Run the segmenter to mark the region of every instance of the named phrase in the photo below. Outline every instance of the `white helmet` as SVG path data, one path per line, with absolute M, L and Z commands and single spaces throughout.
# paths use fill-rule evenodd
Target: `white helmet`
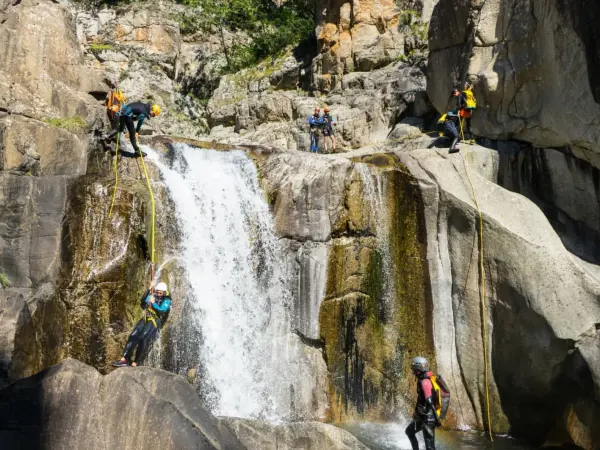
M 168 289 L 166 283 L 162 282 L 159 282 L 155 289 L 157 291 L 167 292 Z

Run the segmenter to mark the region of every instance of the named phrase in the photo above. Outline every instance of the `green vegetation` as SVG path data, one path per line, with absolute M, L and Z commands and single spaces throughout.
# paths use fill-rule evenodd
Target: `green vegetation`
M 78 116 L 75 116 L 67 118 L 60 118 L 48 119 L 44 120 L 44 122 L 55 127 L 64 129 L 73 133 L 76 133 L 86 131 L 88 126 L 86 121 L 82 118 Z
M 0 283 L 4 289 L 10 287 L 10 283 L 6 275 L 6 274 L 0 272 Z
M 314 35 L 314 20 L 317 0 L 288 0 L 278 7 L 273 0 L 178 0 L 185 5 L 202 10 L 197 14 L 184 14 L 178 18 L 183 33 L 192 34 L 198 31 L 213 33 L 219 37 L 226 61 L 224 72 L 230 73 L 255 64 L 264 58 L 276 56 L 289 46 L 295 46 Z M 248 36 L 243 40 L 241 36 Z
M 90 52 L 96 55 L 102 52 L 103 51 L 110 50 L 114 47 L 113 46 L 109 44 L 99 43 L 92 43 L 89 48 Z
M 417 10 L 408 9 L 401 12 L 400 17 L 400 21 L 401 25 L 410 29 L 412 35 L 417 38 L 420 43 L 420 50 L 426 49 L 428 38 L 428 24 L 422 21 L 421 15 Z

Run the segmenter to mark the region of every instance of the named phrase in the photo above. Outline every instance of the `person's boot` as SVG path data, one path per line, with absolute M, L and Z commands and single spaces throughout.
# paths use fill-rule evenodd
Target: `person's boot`
M 127 361 L 122 359 L 115 361 L 110 364 L 114 367 L 127 367 L 128 365 Z

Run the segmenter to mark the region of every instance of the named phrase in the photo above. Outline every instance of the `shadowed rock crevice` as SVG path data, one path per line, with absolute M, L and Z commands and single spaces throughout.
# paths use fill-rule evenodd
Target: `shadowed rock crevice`
M 561 15 L 567 23 L 576 31 L 584 46 L 585 50 L 589 82 L 589 87 L 596 103 L 600 103 L 600 31 L 596 25 L 600 20 L 600 6 L 595 0 L 582 0 L 575 2 L 564 0 L 557 0 L 557 5 Z

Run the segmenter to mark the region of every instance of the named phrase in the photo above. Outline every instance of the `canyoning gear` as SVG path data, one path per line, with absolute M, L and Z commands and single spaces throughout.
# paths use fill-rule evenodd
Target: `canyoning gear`
M 473 92 L 471 88 L 466 88 L 462 93 L 464 97 L 465 108 L 472 110 L 476 109 L 477 106 L 476 99 Z
M 135 326 L 129 337 L 124 351 L 123 356 L 127 361 L 131 361 L 131 356 L 135 348 L 136 352 L 133 362 L 139 364 L 144 360 L 158 332 L 159 328 L 157 324 L 157 320 L 154 316 L 146 314 L 143 318 L 138 321 Z
M 134 349 L 137 350 L 133 361 L 137 364 L 141 363 L 145 357 L 159 331 L 167 321 L 172 301 L 171 297 L 166 294 L 166 283 L 158 283 L 165 286 L 164 296 L 153 296 L 150 290 L 145 292 L 140 301 L 140 306 L 145 310 L 145 314 L 136 324 L 128 339 L 127 343 L 124 350 L 123 356 L 127 361 L 131 361 L 131 357 Z
M 443 124 L 443 134 L 447 137 L 451 138 L 452 142 L 450 148 L 450 152 L 453 153 L 459 150 L 457 144 L 460 138 L 459 129 L 459 118 L 456 111 L 451 111 L 441 117 L 445 118 L 444 119 Z M 441 119 L 437 122 L 440 123 Z
M 319 146 L 319 137 L 321 133 L 321 129 L 324 124 L 323 120 L 319 114 L 319 108 L 315 108 L 315 113 L 309 117 L 308 122 L 309 122 L 311 143 L 310 151 L 317 153 Z
M 423 431 L 423 436 L 426 450 L 435 450 L 435 428 L 428 425 L 420 421 L 412 421 L 406 429 L 405 432 L 411 444 L 413 450 L 419 450 L 419 446 L 416 434 Z
M 329 107 L 325 106 L 327 107 L 324 107 L 324 113 L 326 114 L 330 111 Z
M 107 95 L 105 102 L 107 108 L 107 112 L 112 124 L 116 118 L 116 115 L 124 103 L 125 105 L 126 99 L 124 93 L 118 88 L 109 91 Z
M 419 356 L 414 358 L 413 359 L 411 363 L 411 369 L 415 372 L 421 373 L 422 372 L 428 372 L 429 370 L 429 365 L 427 359 L 423 357 Z
M 155 290 L 157 291 L 161 291 L 165 293 L 166 294 L 168 290 L 166 283 L 162 282 L 160 282 L 156 285 Z
M 118 125 L 106 138 L 111 138 L 119 133 L 122 133 L 127 128 L 129 135 L 130 141 L 135 152 L 140 153 L 136 138 L 145 120 L 152 117 L 151 110 L 151 104 L 137 102 L 125 105 L 117 112 L 118 119 Z M 134 121 L 137 121 L 137 126 L 134 126 Z
M 450 403 L 450 399 L 451 395 L 448 387 L 443 378 L 439 375 L 432 375 L 428 378 L 430 378 L 433 388 L 435 394 L 434 405 L 436 410 L 437 416 L 441 419 L 445 419 Z
M 151 115 L 155 117 L 161 114 L 161 107 L 157 104 L 153 104 L 151 107 Z
M 142 298 L 140 304 L 141 307 L 146 310 L 146 313 L 152 316 L 158 328 L 161 328 L 167 320 L 171 305 L 172 300 L 165 290 L 157 289 L 166 293 L 162 296 L 154 296 L 149 289 Z M 158 283 L 166 286 L 164 283 Z
M 113 362 L 110 364 L 114 367 L 127 367 L 128 365 L 127 361 L 118 360 Z
M 410 425 L 406 428 L 405 432 L 409 439 L 413 449 L 418 450 L 418 442 L 415 434 L 422 431 L 427 450 L 435 449 L 435 428 L 441 426 L 440 418 L 437 409 L 438 403 L 436 387 L 440 390 L 440 398 L 443 390 L 448 388 L 442 378 L 429 371 L 429 365 L 427 360 L 423 357 L 417 357 L 412 360 L 411 367 L 417 379 L 417 401 L 413 415 L 413 419 Z

